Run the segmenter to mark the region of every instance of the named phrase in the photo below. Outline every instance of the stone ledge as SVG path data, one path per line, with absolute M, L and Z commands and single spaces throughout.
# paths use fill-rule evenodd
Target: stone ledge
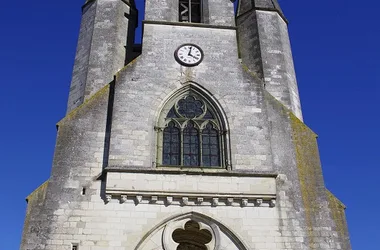
M 142 202 L 149 203 L 154 203 L 166 205 L 174 204 L 181 205 L 193 205 L 218 206 L 219 204 L 238 206 L 261 206 L 261 204 L 268 204 L 265 206 L 274 206 L 276 198 L 276 177 L 229 176 L 207 175 L 194 174 L 192 175 L 167 173 L 163 174 L 151 172 L 145 173 L 108 172 L 106 178 L 106 188 L 105 186 L 106 201 L 110 201 L 113 199 L 120 199 L 121 203 L 132 200 L 137 204 Z
M 104 173 L 116 173 L 114 172 L 123 173 L 140 173 L 163 174 L 168 174 L 179 175 L 177 174 L 198 175 L 225 176 L 234 176 L 241 177 L 239 176 L 248 177 L 268 177 L 277 178 L 278 174 L 272 171 L 253 171 L 243 170 L 245 171 L 228 170 L 224 168 L 213 168 L 189 167 L 153 167 L 155 168 L 149 167 L 141 167 L 126 165 L 110 165 L 104 169 Z
M 170 206 L 168 205 L 187 206 L 214 206 L 212 207 L 221 206 L 244 207 L 275 207 L 276 203 L 276 197 L 268 195 L 264 196 L 256 195 L 248 195 L 244 196 L 239 194 L 231 195 L 214 194 L 208 193 L 200 194 L 172 193 L 164 194 L 157 192 L 146 193 L 134 192 L 121 192 L 115 191 L 106 194 L 106 203 L 110 202 L 113 200 L 119 200 L 119 204 L 128 203 L 134 203 L 135 205 L 142 204 L 152 204 Z
M 222 29 L 235 30 L 238 28 L 235 26 L 215 25 L 213 25 L 202 23 L 198 23 L 180 22 L 160 21 L 148 20 L 144 20 L 143 23 L 144 24 L 164 25 L 177 26 L 196 27 L 203 28 Z

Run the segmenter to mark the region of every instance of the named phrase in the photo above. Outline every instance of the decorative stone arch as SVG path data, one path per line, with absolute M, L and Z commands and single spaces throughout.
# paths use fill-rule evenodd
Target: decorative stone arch
M 204 249 L 211 250 L 247 250 L 249 249 L 238 236 L 227 227 L 218 221 L 208 216 L 193 211 L 185 214 L 172 216 L 166 219 L 159 224 L 153 227 L 150 231 L 146 233 L 134 249 L 137 250 L 177 250 L 179 243 L 173 238 L 173 233 L 179 230 L 186 230 L 186 225 L 190 222 L 197 223 L 199 226 L 199 230 L 203 230 L 208 231 L 211 235 L 211 240 L 206 244 Z
M 161 106 L 157 115 L 158 119 L 155 128 L 157 135 L 157 143 L 156 166 L 179 166 L 184 167 L 188 166 L 195 167 L 214 167 L 218 168 L 231 169 L 230 162 L 231 156 L 230 152 L 229 131 L 229 127 L 227 117 L 222 107 L 216 98 L 207 90 L 195 82 L 187 82 L 183 87 L 177 90 L 168 96 Z M 186 164 L 184 160 L 185 156 L 185 151 L 183 146 L 184 140 L 184 131 L 189 124 L 197 130 L 199 135 L 199 165 Z M 171 133 L 178 133 L 178 137 L 180 141 L 180 147 L 177 152 L 180 159 L 176 162 L 168 162 L 165 157 L 166 156 L 164 147 L 166 130 L 168 127 L 172 127 Z M 217 134 L 217 146 L 211 144 L 210 146 L 218 147 L 218 155 L 213 158 L 220 157 L 215 165 L 216 160 L 209 159 L 207 162 L 202 160 L 205 156 L 202 143 L 203 133 L 207 129 Z M 181 109 L 180 101 L 184 102 L 191 99 L 195 102 L 200 103 L 199 112 L 194 112 L 193 116 L 183 115 L 185 108 Z

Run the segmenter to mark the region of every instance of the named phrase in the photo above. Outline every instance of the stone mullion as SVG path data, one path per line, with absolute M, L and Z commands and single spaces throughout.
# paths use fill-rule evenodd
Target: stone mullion
M 163 132 L 165 128 L 157 128 L 159 127 L 155 128 L 157 132 L 157 151 L 156 160 L 156 164 L 163 165 L 163 148 L 164 144 L 163 135 L 164 134 Z
M 203 140 L 202 136 L 203 134 L 203 130 L 201 129 L 200 128 L 198 133 L 199 139 L 199 166 L 203 166 Z
M 183 147 L 185 146 L 183 146 L 184 142 L 184 138 L 183 133 L 184 129 L 181 125 L 180 132 L 180 165 L 183 166 L 184 164 L 184 154 L 183 156 L 184 151 Z

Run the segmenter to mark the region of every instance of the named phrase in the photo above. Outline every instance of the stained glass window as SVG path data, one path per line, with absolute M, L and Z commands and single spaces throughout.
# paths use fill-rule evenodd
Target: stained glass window
M 163 142 L 164 140 L 163 149 L 163 164 L 168 165 L 180 165 L 180 131 L 176 126 L 174 122 L 170 122 L 166 128 L 164 129 Z
M 200 148 L 199 141 L 199 134 L 198 130 L 194 127 L 193 121 L 189 121 L 187 125 L 183 131 L 183 165 L 186 166 L 199 166 L 199 152 Z
M 202 160 L 203 166 L 218 166 L 220 165 L 219 144 L 218 131 L 212 127 L 212 126 L 209 122 L 204 130 L 203 128 L 202 135 Z
M 167 107 L 169 111 L 163 121 L 165 123 L 162 136 L 162 159 L 161 164 L 166 166 L 209 167 L 221 167 L 223 156 L 222 152 L 223 133 L 215 111 L 205 100 L 189 93 L 185 95 L 173 102 L 171 107 Z
M 189 96 L 185 98 L 178 101 L 178 110 L 179 114 L 187 118 L 194 118 L 199 116 L 202 115 L 203 111 L 202 106 L 204 105 L 203 104 L 200 100 L 196 100 L 193 96 Z

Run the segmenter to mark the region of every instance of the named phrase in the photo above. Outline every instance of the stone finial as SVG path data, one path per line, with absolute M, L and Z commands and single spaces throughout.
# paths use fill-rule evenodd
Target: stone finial
M 248 206 L 248 199 L 242 199 L 241 203 L 242 207 L 244 207 Z
M 121 200 L 120 198 L 121 203 L 125 203 L 127 200 L 127 195 L 121 195 Z

